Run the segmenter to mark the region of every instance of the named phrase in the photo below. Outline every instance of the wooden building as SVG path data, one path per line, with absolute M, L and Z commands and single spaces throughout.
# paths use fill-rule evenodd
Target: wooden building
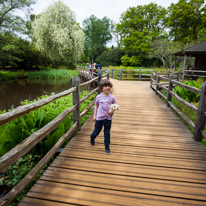
M 188 48 L 182 51 L 175 53 L 175 57 L 180 56 L 184 56 L 184 60 L 183 71 L 185 68 L 186 62 L 186 58 L 189 57 L 195 57 L 194 70 L 205 71 L 206 71 L 206 43 L 205 41 L 203 42 Z

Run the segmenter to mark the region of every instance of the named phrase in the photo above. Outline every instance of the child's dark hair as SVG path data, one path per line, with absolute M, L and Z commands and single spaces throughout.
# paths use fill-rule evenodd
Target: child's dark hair
M 99 86 L 99 90 L 102 91 L 103 89 L 103 87 L 109 86 L 111 89 L 113 87 L 112 83 L 108 80 L 106 79 L 104 79 L 100 81 Z

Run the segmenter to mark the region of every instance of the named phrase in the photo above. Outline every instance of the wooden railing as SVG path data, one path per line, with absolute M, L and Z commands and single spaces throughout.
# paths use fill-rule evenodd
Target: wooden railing
M 101 69 L 101 71 L 104 73 L 109 73 L 110 77 L 113 78 L 120 80 L 138 80 L 140 81 L 145 80 L 149 82 L 152 71 L 151 69 L 144 69 L 144 70 L 140 68 L 141 69 L 135 69 L 131 70 L 125 69 L 120 68 L 120 69 L 108 68 L 106 67 Z M 88 77 L 88 73 L 91 76 L 95 75 L 95 74 L 91 68 L 84 66 L 80 66 L 78 67 L 80 71 L 82 76 Z
M 206 134 L 204 131 L 205 124 L 206 120 L 206 80 L 203 84 L 201 90 L 191 86 L 189 86 L 180 82 L 180 77 L 181 73 L 180 72 L 172 74 L 170 74 L 169 78 L 164 76 L 160 74 L 160 72 L 156 73 L 152 72 L 151 77 L 150 87 L 166 101 L 167 106 L 172 108 L 175 112 L 177 112 L 182 119 L 190 126 L 194 129 L 194 139 L 197 141 L 201 141 L 202 138 L 206 138 Z M 179 96 L 171 90 L 176 86 L 179 86 L 192 92 L 200 94 L 200 97 L 199 104 L 198 108 L 194 105 L 186 101 Z M 197 113 L 196 124 L 195 124 L 173 104 L 171 100 L 172 96 L 184 105 L 188 107 Z M 167 96 L 164 96 L 159 90 L 163 90 L 167 91 Z
M 185 70 L 184 73 L 184 80 L 185 78 L 188 79 L 195 79 L 199 77 L 206 78 L 206 71 L 194 70 Z
M 7 205 L 20 194 L 22 190 L 26 188 L 26 187 L 36 176 L 44 167 L 50 160 L 57 151 L 63 144 L 76 130 L 80 130 L 80 123 L 81 119 L 91 108 L 94 104 L 95 100 L 93 100 L 90 104 L 84 111 L 80 113 L 80 105 L 86 100 L 93 94 L 98 91 L 98 86 L 94 89 L 86 96 L 80 99 L 80 90 L 88 86 L 97 80 L 99 82 L 103 77 L 108 77 L 108 74 L 103 75 L 102 76 L 100 72 L 99 76 L 94 78 L 87 82 L 80 84 L 80 79 L 75 75 L 72 80 L 72 88 L 65 91 L 36 102 L 25 106 L 21 106 L 9 112 L 0 115 L 0 126 L 15 119 L 29 112 L 49 103 L 54 100 L 67 95 L 73 94 L 73 106 L 67 109 L 46 125 L 42 128 L 34 133 L 22 142 L 0 158 L 0 173 L 7 169 L 20 158 L 24 155 L 29 151 L 38 143 L 54 130 L 67 116 L 73 112 L 73 124 L 69 130 L 61 137 L 51 149 L 31 171 L 11 190 L 3 197 L 1 199 L 0 206 Z

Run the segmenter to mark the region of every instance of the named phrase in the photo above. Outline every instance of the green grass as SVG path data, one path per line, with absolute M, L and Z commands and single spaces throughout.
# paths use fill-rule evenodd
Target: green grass
M 57 69 L 53 69 L 49 70 L 44 70 L 33 72 L 29 72 L 28 74 L 28 78 L 31 79 L 64 79 L 62 78 L 67 79 L 71 79 L 73 75 L 78 75 L 78 72 L 75 70 Z
M 53 69 L 49 68 L 50 69 L 45 69 L 38 71 L 33 71 L 25 72 L 24 70 L 16 71 L 0 71 L 0 81 L 11 80 L 24 78 L 35 79 L 71 79 L 73 75 L 78 75 L 78 74 L 77 70 L 58 69 Z

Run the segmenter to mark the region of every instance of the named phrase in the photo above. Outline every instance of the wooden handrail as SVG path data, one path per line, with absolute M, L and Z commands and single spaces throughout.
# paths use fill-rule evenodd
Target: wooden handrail
M 93 90 L 86 96 L 81 99 L 80 100 L 80 104 L 84 102 L 86 100 L 93 94 L 99 90 L 99 88 L 96 88 Z
M 184 84 L 175 80 L 172 80 L 173 83 L 177 85 L 190 91 L 196 93 L 200 94 L 201 92 L 201 90 L 197 88 Z
M 195 127 L 194 123 L 185 115 L 171 102 L 169 102 L 170 107 L 179 114 L 182 119 L 190 126 L 194 129 Z
M 25 114 L 40 107 L 49 103 L 54 100 L 59 98 L 70 94 L 76 91 L 76 86 L 75 88 L 71 88 L 69 89 L 52 96 L 46 98 L 31 104 L 23 106 L 20 106 L 13 110 L 0 115 L 0 126 Z
M 177 112 L 184 121 L 190 126 L 194 129 L 194 140 L 199 141 L 204 137 L 205 133 L 203 133 L 204 127 L 205 127 L 206 117 L 206 82 L 203 83 L 202 88 L 201 90 L 197 88 L 184 84 L 178 81 L 173 79 L 173 73 L 171 76 L 170 75 L 168 88 L 165 87 L 161 85 L 160 80 L 160 79 L 167 80 L 169 79 L 161 76 L 159 72 L 156 74 L 152 73 L 150 87 L 158 94 L 165 99 L 165 98 L 158 89 L 161 88 L 167 90 L 167 105 Z M 177 95 L 176 93 L 172 92 L 173 85 L 177 85 L 192 92 L 200 94 L 200 99 L 198 108 L 194 105 L 186 101 Z M 197 112 L 197 116 L 196 122 L 195 126 L 194 123 L 176 107 L 171 101 L 171 95 L 184 105 L 188 107 L 194 111 Z M 180 81 L 180 72 L 179 70 L 177 77 Z M 156 76 L 157 81 L 156 81 L 152 78 Z M 156 83 L 156 88 L 154 87 L 154 83 Z
M 95 102 L 95 98 L 90 104 L 80 115 L 80 119 L 89 111 L 94 104 Z
M 204 139 L 206 139 L 206 134 L 202 129 L 201 134 Z
M 13 200 L 21 193 L 21 191 L 25 189 L 28 185 L 36 176 L 44 167 L 49 161 L 57 151 L 62 145 L 71 135 L 75 130 L 77 127 L 77 122 L 75 122 L 71 128 L 62 136 L 52 148 L 41 160 L 23 179 L 10 191 L 4 196 L 1 199 L 0 206 L 4 206 L 9 204 Z
M 100 77 L 96 77 L 84 83 L 80 84 L 80 89 L 82 89 L 90 85 L 92 84 L 90 83 L 92 83 L 98 79 Z
M 169 78 L 165 77 L 161 75 L 160 74 L 159 78 L 164 80 L 169 81 Z
M 42 128 L 34 133 L 30 136 L 28 137 L 21 143 L 12 149 L 7 153 L 1 157 L 0 158 L 0 172 L 2 172 L 14 163 L 21 157 L 25 154 L 31 149 L 38 143 L 55 129 L 71 112 L 73 112 L 77 105 L 75 105 L 70 108 L 66 110 L 59 115 L 54 119 Z
M 198 111 L 198 108 L 194 105 L 186 101 L 180 97 L 175 93 L 171 91 L 170 92 L 173 97 L 174 97 L 180 102 L 191 109 L 196 112 Z

